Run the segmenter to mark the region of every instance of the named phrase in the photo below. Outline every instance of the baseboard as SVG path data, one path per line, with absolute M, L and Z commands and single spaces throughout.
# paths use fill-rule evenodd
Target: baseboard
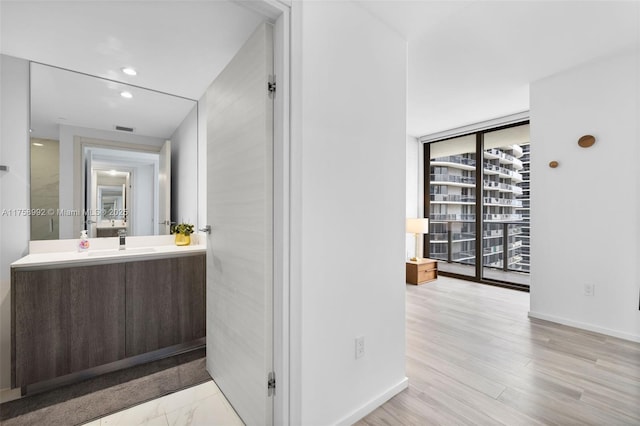
M 346 425 L 344 426 L 352 425 L 370 413 L 390 399 L 408 387 L 408 379 L 406 376 L 404 379 L 364 405 L 357 409 L 347 416 L 335 423 L 338 425 Z
M 1 389 L 0 390 L 0 404 L 22 398 L 21 397 L 21 389 L 19 388 L 12 389 L 10 388 L 3 388 Z
M 622 332 L 615 330 L 597 326 L 592 324 L 576 321 L 552 315 L 529 311 L 528 316 L 532 318 L 548 321 L 577 328 L 602 334 L 634 342 L 640 343 L 640 335 Z

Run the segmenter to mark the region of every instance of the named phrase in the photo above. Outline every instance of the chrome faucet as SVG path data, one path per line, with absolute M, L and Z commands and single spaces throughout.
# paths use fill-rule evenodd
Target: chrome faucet
M 126 230 L 122 229 L 118 231 L 119 243 L 119 250 L 125 250 L 126 246 Z

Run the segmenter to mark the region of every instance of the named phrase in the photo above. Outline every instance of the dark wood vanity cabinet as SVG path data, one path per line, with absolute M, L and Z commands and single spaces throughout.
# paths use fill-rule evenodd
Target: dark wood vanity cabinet
M 125 263 L 93 266 L 29 271 L 13 270 L 12 311 L 14 318 L 12 333 L 13 348 L 12 355 L 13 364 L 12 381 L 14 387 L 39 382 L 122 359 L 125 355 Z
M 192 341 L 205 336 L 205 256 L 191 256 L 167 259 L 136 262 L 127 264 L 126 275 L 126 313 L 127 317 L 126 330 L 126 356 L 137 355 L 162 348 Z
M 196 346 L 202 346 L 205 335 L 205 254 L 95 265 L 29 270 L 20 268 L 12 270 L 12 387 L 23 387 L 80 372 L 85 373 L 96 367 L 103 372 L 106 364 L 116 369 L 170 355 L 171 351 L 161 349 L 202 339 Z

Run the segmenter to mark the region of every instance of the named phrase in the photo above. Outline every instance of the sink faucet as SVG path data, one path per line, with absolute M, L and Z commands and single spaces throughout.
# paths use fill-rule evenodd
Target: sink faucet
M 119 243 L 119 250 L 125 250 L 126 246 L 126 230 L 122 229 L 118 231 Z

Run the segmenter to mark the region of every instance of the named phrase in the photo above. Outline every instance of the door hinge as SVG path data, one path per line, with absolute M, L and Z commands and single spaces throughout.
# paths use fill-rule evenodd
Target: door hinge
M 268 81 L 268 85 L 267 85 L 269 96 L 272 100 L 275 96 L 276 88 L 276 82 L 275 77 L 274 75 L 270 75 Z
M 268 396 L 274 396 L 275 394 L 276 386 L 276 382 L 275 373 L 271 371 L 268 375 Z

